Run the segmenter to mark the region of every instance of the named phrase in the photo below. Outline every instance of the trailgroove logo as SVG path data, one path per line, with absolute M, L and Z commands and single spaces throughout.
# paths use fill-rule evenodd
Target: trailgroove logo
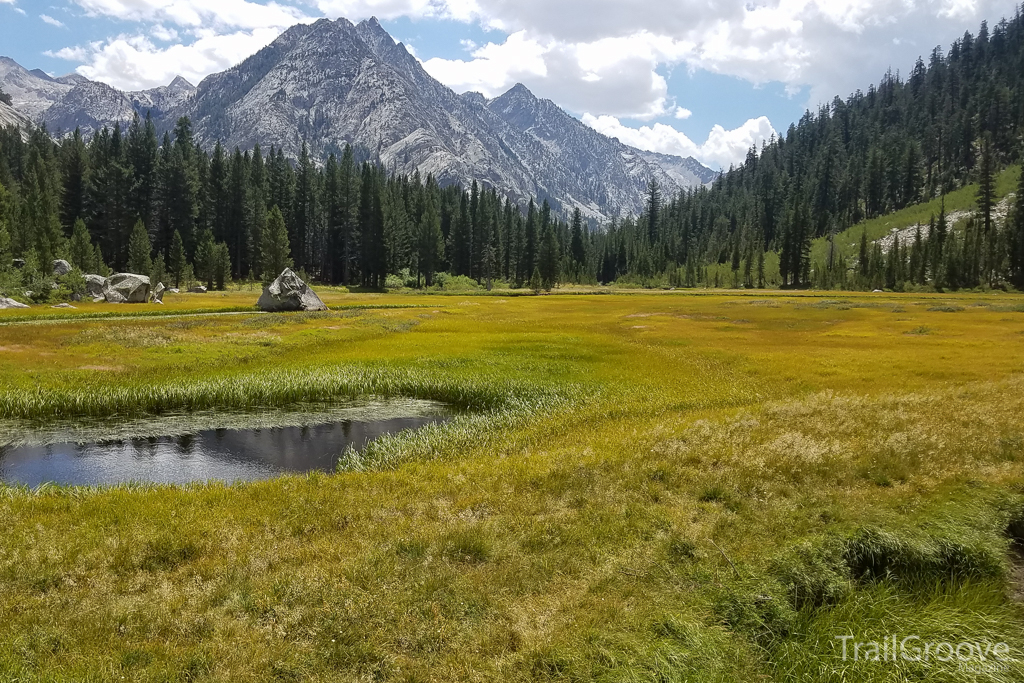
M 901 661 L 921 663 L 956 663 L 959 670 L 967 673 L 978 674 L 1007 672 L 1012 660 L 1009 644 L 986 641 L 938 642 L 927 642 L 915 635 L 904 636 L 888 636 L 881 641 L 856 641 L 856 635 L 836 636 L 835 640 L 842 642 L 842 660 L 869 663 L 893 663 Z

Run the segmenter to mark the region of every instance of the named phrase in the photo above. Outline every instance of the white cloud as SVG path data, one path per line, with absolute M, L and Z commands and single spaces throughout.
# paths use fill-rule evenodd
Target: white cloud
M 726 131 L 721 125 L 715 125 L 703 144 L 698 145 L 683 133 L 670 126 L 660 123 L 638 128 L 631 128 L 623 124 L 616 117 L 585 114 L 582 119 L 585 124 L 610 137 L 618 138 L 621 142 L 644 150 L 685 157 L 693 157 L 712 168 L 727 169 L 730 165 L 741 163 L 752 146 L 758 147 L 776 133 L 767 117 L 752 118 L 736 129 Z
M 503 43 L 488 43 L 473 50 L 469 60 L 433 58 L 424 62 L 424 68 L 436 78 L 457 91 L 476 91 L 493 98 L 521 81 L 539 96 L 549 98 L 572 111 L 598 111 L 604 114 L 645 118 L 661 116 L 676 111 L 669 102 L 667 81 L 655 69 L 664 56 L 677 54 L 681 49 L 672 40 L 646 33 L 620 38 L 609 38 L 585 44 L 567 44 L 553 39 L 531 37 L 525 29 L 509 35 Z
M 62 28 L 66 28 L 64 23 L 46 14 L 41 14 L 40 18 L 43 22 L 55 27 Z
M 194 83 L 198 83 L 208 75 L 231 67 L 261 49 L 280 33 L 274 29 L 259 29 L 221 35 L 209 30 L 197 31 L 195 40 L 190 44 L 176 44 L 163 48 L 156 46 L 145 36 L 119 36 L 104 43 L 90 46 L 87 53 L 88 62 L 75 70 L 89 79 L 105 82 L 124 90 L 140 90 L 165 85 L 179 75 Z M 75 58 L 75 53 L 64 54 L 56 53 L 56 57 Z
M 274 27 L 282 30 L 305 19 L 305 14 L 293 7 L 272 2 L 265 4 L 242 0 L 72 0 L 90 15 L 106 16 L 129 21 L 166 23 L 196 29 L 223 29 L 228 28 L 253 30 Z
M 675 113 L 675 118 L 680 120 L 684 120 L 689 119 L 692 115 L 692 111 L 683 107 L 677 107 Z
M 168 28 L 161 24 L 158 24 L 150 30 L 151 35 L 156 39 L 164 42 L 168 42 L 178 40 L 179 34 L 175 29 Z
M 179 75 L 196 84 L 208 75 L 231 67 L 263 48 L 291 26 L 312 20 L 295 8 L 275 3 L 262 4 L 244 0 L 88 0 L 72 0 L 90 15 L 107 16 L 149 24 L 147 34 L 121 35 L 85 46 L 73 46 L 47 54 L 82 63 L 76 70 L 81 75 L 126 90 L 146 89 L 166 84 Z M 153 40 L 172 44 L 165 46 L 155 45 Z

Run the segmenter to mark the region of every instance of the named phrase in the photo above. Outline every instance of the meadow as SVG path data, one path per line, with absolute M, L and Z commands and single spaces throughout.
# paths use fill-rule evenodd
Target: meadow
M 1024 296 L 1003 293 L 895 294 L 742 291 L 638 292 L 563 292 L 548 296 L 380 295 L 322 291 L 329 313 L 257 314 L 252 291 L 168 297 L 166 307 L 81 304 L 77 311 L 0 311 L 0 442 L 35 424 L 63 420 L 110 420 L 222 408 L 241 409 L 365 395 L 436 399 L 461 409 L 452 422 L 385 438 L 346 458 L 339 472 L 238 485 L 0 488 L 0 680 L 7 681 L 998 681 L 1024 681 Z M 922 643 L 1005 643 L 1009 655 L 981 662 L 842 659 L 843 636 L 863 642 L 914 636 Z

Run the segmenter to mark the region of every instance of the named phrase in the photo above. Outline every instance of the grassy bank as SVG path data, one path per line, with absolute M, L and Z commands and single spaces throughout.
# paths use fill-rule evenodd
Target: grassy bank
M 370 394 L 443 400 L 470 411 L 449 424 L 383 439 L 345 462 L 348 471 L 235 486 L 0 489 L 0 582 L 0 679 L 23 681 L 484 681 L 792 681 L 1015 681 L 1024 678 L 1024 607 L 1015 598 L 1013 540 L 1024 535 L 1024 297 L 1008 295 L 753 294 L 508 297 L 325 295 L 328 304 L 364 307 L 318 314 L 19 321 L 0 327 L 0 418 L 6 422 L 260 406 Z M 841 659 L 842 635 L 868 642 L 913 635 L 925 642 L 1005 642 L 1014 657 L 982 675 L 945 661 L 870 663 Z M 240 293 L 222 298 L 224 307 L 243 306 Z

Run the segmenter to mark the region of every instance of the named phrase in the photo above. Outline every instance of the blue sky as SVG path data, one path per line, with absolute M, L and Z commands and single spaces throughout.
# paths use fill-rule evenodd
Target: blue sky
M 73 71 L 127 90 L 155 87 L 181 75 L 194 83 L 247 57 L 297 22 L 343 17 L 356 21 L 375 15 L 396 39 L 407 44 L 431 74 L 457 91 L 477 90 L 492 98 L 521 81 L 539 96 L 549 98 L 592 127 L 638 147 L 696 158 L 717 169 L 742 159 L 747 148 L 788 127 L 809 107 L 877 81 L 888 66 L 907 72 L 916 57 L 977 27 L 984 18 L 993 23 L 1016 12 L 1012 0 L 670 0 L 161 0 L 0 0 L 0 54 L 58 76 Z

